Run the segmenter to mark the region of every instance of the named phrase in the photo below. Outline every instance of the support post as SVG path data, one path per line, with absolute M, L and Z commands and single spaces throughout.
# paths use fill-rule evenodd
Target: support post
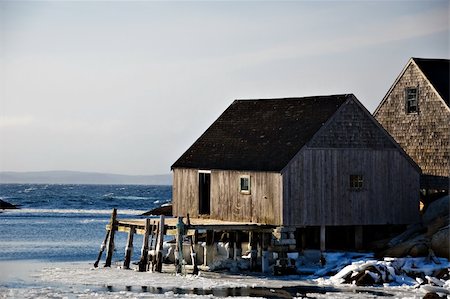
M 235 260 L 237 260 L 241 258 L 242 256 L 242 232 L 237 231 L 235 234 L 234 259 Z
M 229 242 L 228 245 L 228 258 L 230 259 L 234 259 L 234 255 L 235 239 L 235 233 L 233 232 L 229 232 L 228 235 Z
M 163 258 L 162 254 L 163 246 L 165 231 L 165 219 L 164 215 L 160 215 L 159 226 L 159 230 L 157 239 L 156 252 L 157 256 L 156 261 L 156 267 L 155 271 L 158 272 L 162 272 L 162 266 Z
M 191 260 L 193 267 L 193 275 L 198 275 L 199 271 L 197 264 L 197 258 L 196 253 L 194 247 L 193 236 L 191 235 L 189 235 L 190 245 L 190 250 Z M 190 221 L 189 212 L 187 215 L 187 226 L 189 230 L 191 224 Z M 196 233 L 196 230 L 195 231 Z
M 302 228 L 304 229 L 301 229 L 301 250 L 303 251 L 306 247 L 306 228 Z
M 360 226 L 355 226 L 354 231 L 355 229 L 355 249 L 360 250 L 363 248 L 363 226 L 359 225 Z
M 326 227 L 325 225 L 321 225 L 320 228 L 320 251 L 324 252 L 326 248 Z
M 133 241 L 135 230 L 135 226 L 130 226 L 130 229 L 128 234 L 127 243 L 125 250 L 125 256 L 123 268 L 125 269 L 129 269 L 131 259 L 133 250 Z
M 97 257 L 97 259 L 94 264 L 94 267 L 97 268 L 100 261 L 103 253 L 106 247 L 106 242 L 108 241 L 109 233 L 110 235 L 110 230 L 107 230 L 104 241 L 102 243 L 100 247 L 100 249 L 99 253 Z
M 255 232 L 249 232 L 249 241 L 250 259 L 250 270 L 253 271 L 256 269 L 257 259 L 257 237 Z
M 107 250 L 106 261 L 104 266 L 106 267 L 110 267 L 111 265 L 114 248 L 114 238 L 116 227 L 117 210 L 118 209 L 114 208 L 111 215 L 110 224 L 110 231 L 108 241 Z
M 261 233 L 261 240 L 262 250 L 261 263 L 262 269 L 261 269 L 263 273 L 267 273 L 270 271 L 269 264 L 269 250 L 268 252 L 270 240 L 270 235 L 266 233 Z
M 151 228 L 150 219 L 146 219 L 145 225 L 145 229 L 143 238 L 143 242 L 141 252 L 141 257 L 139 263 L 139 272 L 144 272 L 147 270 L 148 256 L 148 243 L 150 231 Z
M 212 263 L 214 259 L 214 231 L 210 230 L 207 230 L 206 235 L 206 245 L 204 251 L 204 265 L 206 266 L 210 266 Z
M 177 274 L 182 273 L 183 255 L 183 238 L 184 224 L 182 218 L 183 217 L 178 217 L 178 221 L 176 227 L 176 240 L 175 261 L 175 270 Z

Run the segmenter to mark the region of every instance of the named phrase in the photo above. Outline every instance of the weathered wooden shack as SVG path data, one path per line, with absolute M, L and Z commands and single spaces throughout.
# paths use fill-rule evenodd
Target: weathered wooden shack
M 325 231 L 334 227 L 351 227 L 360 241 L 363 226 L 402 224 L 415 223 L 418 219 L 420 169 L 413 161 L 352 94 L 295 98 L 248 100 L 235 100 L 225 111 L 172 166 L 173 174 L 173 215 L 236 221 L 260 223 L 299 229 L 313 227 L 320 231 L 321 247 L 325 244 Z
M 394 82 L 375 111 L 374 116 L 382 126 L 386 129 L 408 154 L 421 168 L 424 175 L 423 188 L 432 189 L 448 188 L 450 171 L 450 116 L 449 83 L 450 59 L 433 59 L 411 58 Z M 446 177 L 439 181 L 436 177 Z

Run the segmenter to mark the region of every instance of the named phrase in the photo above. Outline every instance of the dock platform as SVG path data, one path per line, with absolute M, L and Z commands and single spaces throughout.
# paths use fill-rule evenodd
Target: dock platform
M 273 225 L 249 222 L 237 222 L 203 218 L 175 217 L 153 217 L 141 219 L 117 219 L 117 210 L 113 209 L 110 222 L 106 227 L 106 235 L 94 266 L 97 267 L 105 249 L 107 249 L 105 267 L 111 266 L 112 256 L 114 252 L 114 237 L 116 232 L 123 232 L 128 234 L 123 268 L 129 269 L 133 250 L 133 240 L 135 234 L 143 235 L 143 241 L 138 271 L 151 271 L 162 272 L 163 254 L 163 242 L 166 235 L 174 235 L 176 241 L 174 251 L 176 273 L 180 273 L 183 265 L 189 264 L 193 266 L 194 272 L 198 272 L 197 264 L 207 266 L 213 263 L 217 242 L 226 240 L 228 244 L 228 258 L 235 260 L 243 258 L 242 243 L 248 243 L 248 252 L 250 252 L 250 268 L 255 269 L 258 257 L 264 273 L 268 268 L 267 252 L 272 243 L 272 235 L 277 228 Z M 197 251 L 201 251 L 202 260 L 197 259 Z

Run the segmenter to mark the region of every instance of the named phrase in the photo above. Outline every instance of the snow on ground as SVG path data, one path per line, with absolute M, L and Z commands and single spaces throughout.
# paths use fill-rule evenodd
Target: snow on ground
M 436 270 L 450 268 L 450 263 L 445 259 L 439 259 L 434 262 L 423 258 L 386 259 L 378 261 L 368 254 L 342 252 L 344 253 L 326 253 L 327 264 L 323 267 L 307 260 L 302 256 L 292 256 L 294 263 L 301 269 L 306 270 L 307 275 L 278 276 L 263 275 L 256 273 L 236 274 L 201 271 L 199 276 L 173 274 L 173 265 L 166 265 L 163 273 L 138 272 L 133 270 L 125 270 L 117 267 L 105 268 L 93 268 L 91 263 L 86 262 L 68 263 L 53 263 L 49 264 L 24 262 L 0 262 L 0 298 L 176 298 L 208 298 L 233 296 L 241 298 L 289 297 L 340 298 L 421 298 L 428 292 L 437 292 L 442 295 L 450 293 L 450 282 L 431 276 Z M 379 286 L 357 286 L 353 283 L 342 283 L 358 273 L 371 272 L 375 279 L 383 279 L 389 283 L 380 282 Z M 413 272 L 424 279 L 414 279 L 410 277 Z M 373 267 L 381 271 L 372 273 Z

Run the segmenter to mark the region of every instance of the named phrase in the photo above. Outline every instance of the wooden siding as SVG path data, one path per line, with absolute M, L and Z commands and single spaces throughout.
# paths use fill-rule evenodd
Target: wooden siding
M 450 176 L 450 110 L 435 91 L 414 63 L 411 63 L 386 97 L 383 103 L 377 110 L 374 116 L 380 123 L 393 137 L 422 169 L 423 174 L 442 176 Z M 418 87 L 418 113 L 406 113 L 405 108 L 405 89 L 408 87 Z
M 357 225 L 398 224 L 415 223 L 419 218 L 419 195 L 418 191 L 419 181 L 419 174 L 409 162 L 398 150 L 386 149 L 331 149 L 305 148 L 300 153 L 288 166 L 283 172 L 283 195 L 284 199 L 283 214 L 283 225 L 296 226 L 321 225 Z M 350 191 L 349 180 L 350 174 L 362 174 L 364 179 L 364 188 L 360 191 Z
M 173 171 L 173 184 L 172 197 L 173 216 L 186 216 L 188 212 L 191 217 L 199 217 L 199 177 L 197 169 L 192 169 L 174 168 Z
M 210 218 L 215 219 L 231 221 L 252 222 L 277 225 L 281 224 L 282 177 L 280 173 L 270 172 L 236 171 L 222 170 L 211 170 L 211 209 Z M 174 168 L 173 191 L 173 213 L 177 216 L 186 216 L 187 212 L 192 217 L 203 217 L 207 216 L 198 214 L 198 169 L 186 169 Z M 250 175 L 251 194 L 242 194 L 240 191 L 240 175 Z

